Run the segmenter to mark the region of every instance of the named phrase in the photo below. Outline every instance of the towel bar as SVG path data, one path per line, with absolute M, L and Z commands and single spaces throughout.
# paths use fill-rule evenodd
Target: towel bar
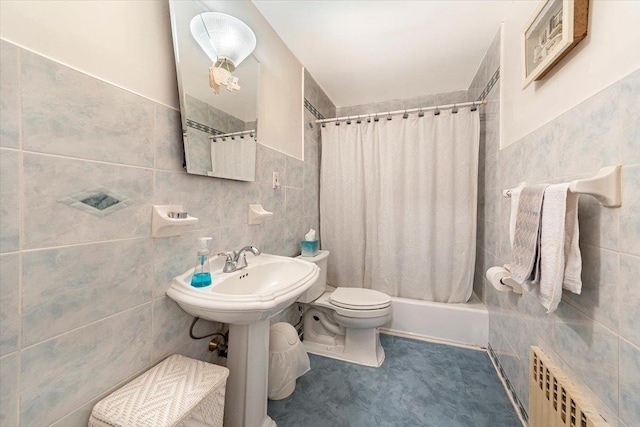
M 621 165 L 602 167 L 595 176 L 591 178 L 575 180 L 570 183 L 569 190 L 574 193 L 590 195 L 594 197 L 605 207 L 621 207 Z M 503 197 L 510 198 L 512 189 L 507 189 L 502 192 Z M 522 183 L 515 189 L 524 187 L 527 183 Z

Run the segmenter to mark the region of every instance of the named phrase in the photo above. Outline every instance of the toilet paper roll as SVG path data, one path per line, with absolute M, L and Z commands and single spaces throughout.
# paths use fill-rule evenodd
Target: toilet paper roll
M 521 285 L 511 278 L 510 272 L 502 267 L 495 267 L 491 267 L 491 268 L 487 270 L 486 275 L 487 279 L 495 289 L 501 292 L 513 291 L 518 294 L 522 294 L 522 289 Z

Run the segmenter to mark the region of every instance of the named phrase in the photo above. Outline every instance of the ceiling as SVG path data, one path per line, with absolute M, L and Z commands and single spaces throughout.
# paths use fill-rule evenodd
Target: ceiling
M 355 105 L 467 89 L 503 19 L 511 7 L 513 0 L 348 1 L 327 1 L 307 0 L 303 1 L 253 0 L 255 5 L 294 54 L 307 69 L 337 106 Z

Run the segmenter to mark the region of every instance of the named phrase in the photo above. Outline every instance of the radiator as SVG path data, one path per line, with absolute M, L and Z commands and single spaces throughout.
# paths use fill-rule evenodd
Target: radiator
M 605 427 L 609 425 L 590 404 L 586 398 L 569 380 L 563 373 L 543 352 L 539 347 L 531 346 L 531 359 L 529 389 L 529 427 Z

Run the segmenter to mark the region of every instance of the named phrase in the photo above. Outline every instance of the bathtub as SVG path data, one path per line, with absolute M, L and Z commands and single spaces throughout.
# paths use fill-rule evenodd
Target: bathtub
M 379 332 L 400 336 L 431 341 L 438 341 L 451 344 L 486 348 L 488 343 L 488 311 L 482 302 L 473 294 L 469 302 L 449 304 L 395 297 L 392 297 L 392 320 L 381 328 Z

